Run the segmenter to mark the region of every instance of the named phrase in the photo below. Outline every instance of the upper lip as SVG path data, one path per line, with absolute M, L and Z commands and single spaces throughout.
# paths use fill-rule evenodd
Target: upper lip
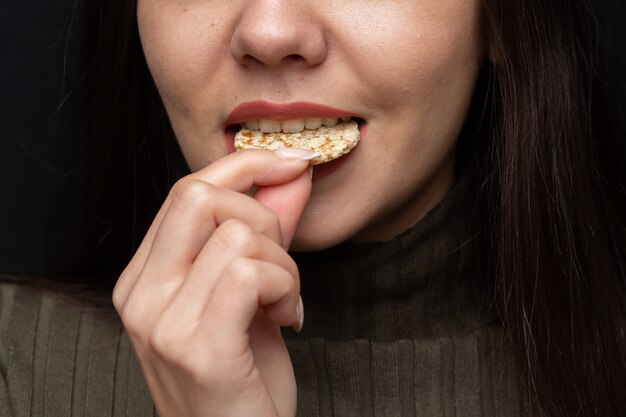
M 310 118 L 322 118 L 357 117 L 361 118 L 360 116 L 349 111 L 315 103 L 305 102 L 279 103 L 274 103 L 260 100 L 256 101 L 244 102 L 233 109 L 229 115 L 225 123 L 225 127 L 253 119 L 265 119 L 281 121 L 286 120 Z

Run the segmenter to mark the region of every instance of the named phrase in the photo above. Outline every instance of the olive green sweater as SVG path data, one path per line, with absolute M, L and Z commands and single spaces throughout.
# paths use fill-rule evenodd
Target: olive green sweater
M 489 309 L 489 302 L 467 271 L 475 249 L 465 226 L 465 213 L 461 201 L 463 186 L 456 186 L 439 206 L 410 230 L 392 241 L 379 244 L 345 245 L 315 254 L 294 254 L 301 268 L 305 318 L 304 330 L 298 335 L 289 330 L 284 332 L 298 382 L 298 416 L 486 416 L 509 417 L 522 415 L 516 379 L 499 321 Z M 66 300 L 57 293 L 2 283 L 0 290 L 0 417 L 123 416 L 141 417 L 157 415 L 126 334 L 112 309 L 104 310 Z

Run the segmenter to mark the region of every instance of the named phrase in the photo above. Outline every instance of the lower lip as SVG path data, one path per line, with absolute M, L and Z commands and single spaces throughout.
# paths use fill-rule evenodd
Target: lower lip
M 330 175 L 338 170 L 342 166 L 349 161 L 356 151 L 356 147 L 355 149 L 339 158 L 324 164 L 314 166 L 313 171 L 313 182 L 318 181 Z M 224 138 L 225 140 L 226 147 L 229 153 L 235 152 L 236 150 L 234 146 L 234 139 L 237 132 L 231 131 L 226 131 Z M 360 137 L 360 141 L 364 138 L 366 131 L 367 125 L 366 121 L 359 126 Z

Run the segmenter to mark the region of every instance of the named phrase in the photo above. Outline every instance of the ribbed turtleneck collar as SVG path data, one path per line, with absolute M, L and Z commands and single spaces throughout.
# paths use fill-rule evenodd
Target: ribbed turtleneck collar
M 402 338 L 431 337 L 444 332 L 476 327 L 481 315 L 488 307 L 489 301 L 481 298 L 475 288 L 478 281 L 471 264 L 476 252 L 476 244 L 471 237 L 466 200 L 468 187 L 466 181 L 460 181 L 432 211 L 406 232 L 387 242 L 360 244 L 348 242 L 321 252 L 293 254 L 300 268 L 301 290 L 305 308 L 305 323 L 303 331 L 297 336 L 287 330 L 286 337 L 315 337 L 339 340 L 358 338 L 380 340 L 390 340 Z

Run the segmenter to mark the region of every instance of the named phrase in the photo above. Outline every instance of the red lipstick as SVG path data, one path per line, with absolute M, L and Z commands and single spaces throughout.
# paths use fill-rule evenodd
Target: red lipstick
M 314 118 L 337 118 L 350 116 L 355 117 L 359 116 L 348 111 L 314 103 L 304 102 L 297 102 L 281 104 L 264 101 L 257 101 L 246 102 L 239 105 L 232 111 L 225 122 L 225 127 L 252 119 L 289 120 L 293 119 Z

